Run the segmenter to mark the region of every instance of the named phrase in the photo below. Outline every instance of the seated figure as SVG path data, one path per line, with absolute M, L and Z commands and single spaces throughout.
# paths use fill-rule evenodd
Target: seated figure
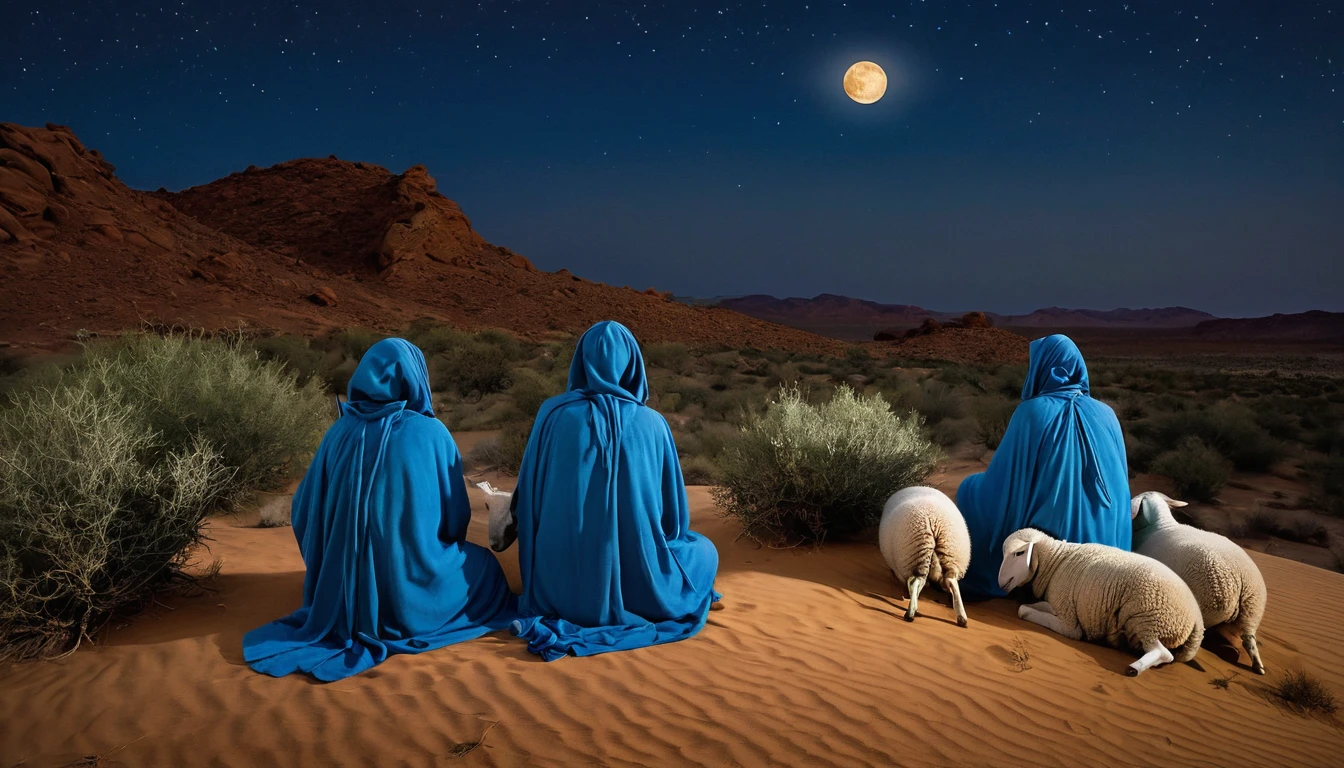
M 972 539 L 971 567 L 960 585 L 967 600 L 1004 596 L 997 583 L 1003 543 L 1012 532 L 1031 526 L 1070 543 L 1097 543 L 1129 550 L 1132 546 L 1127 462 L 1122 429 L 1111 407 L 1089 396 L 1089 379 L 1083 357 L 1074 342 L 1061 334 L 1034 340 L 1030 346 L 1029 369 L 1022 389 L 1022 398 L 986 471 L 966 477 L 957 491 L 956 502 L 966 520 Z
M 637 648 L 689 638 L 700 630 L 717 595 L 713 588 L 719 557 L 711 541 L 690 530 L 688 502 L 676 448 L 668 423 L 657 411 L 645 405 L 649 392 L 642 355 L 633 334 L 622 325 L 610 321 L 596 324 L 580 340 L 570 368 L 568 391 L 545 402 L 535 420 L 512 500 L 522 583 L 519 607 L 523 617 L 511 630 L 528 641 L 528 649 L 547 660 Z
M 396 653 L 420 653 L 505 628 L 516 616 L 516 600 L 495 557 L 487 549 L 465 541 L 470 512 L 459 451 L 446 427 L 433 416 L 427 368 L 421 351 L 403 339 L 385 339 L 367 350 L 351 379 L 341 417 L 328 430 L 292 501 L 292 524 L 306 568 L 302 606 L 292 614 L 247 633 L 243 638 L 244 658 L 256 670 L 276 677 L 303 671 L 322 681 L 339 680 L 370 668 Z

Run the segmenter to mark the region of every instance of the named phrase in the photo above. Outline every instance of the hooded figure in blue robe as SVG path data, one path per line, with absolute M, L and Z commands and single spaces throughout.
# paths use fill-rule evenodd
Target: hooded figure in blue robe
M 1062 335 L 1053 335 L 1031 342 L 1028 372 L 1022 389 L 1022 398 L 986 471 L 966 477 L 957 491 L 956 502 L 966 520 L 972 539 L 971 566 L 960 587 L 968 600 L 1005 596 L 997 583 L 1003 543 L 1012 532 L 1025 527 L 1034 527 L 1071 543 L 1097 543 L 1129 550 L 1131 546 L 1130 500 L 1126 454 L 1120 422 L 1109 406 L 1090 397 L 1088 376 L 1083 357 L 1073 341 Z
M 549 661 L 568 655 L 584 656 L 687 639 L 700 631 L 717 596 L 713 588 L 719 558 L 713 542 L 690 530 L 688 501 L 673 435 L 661 414 L 645 405 L 649 392 L 643 359 L 635 337 L 623 325 L 608 321 L 595 325 L 581 337 L 570 368 L 568 391 L 547 401 L 537 413 L 513 497 L 522 586 L 519 607 L 523 617 L 510 630 L 527 641 L 529 650 Z
M 329 428 L 292 501 L 292 525 L 306 568 L 301 609 L 244 635 L 244 659 L 257 671 L 277 677 L 303 671 L 322 681 L 340 680 L 370 668 L 396 653 L 420 653 L 506 628 L 516 616 L 516 603 L 498 561 L 487 549 L 465 541 L 470 512 L 459 451 L 446 427 L 433 416 L 427 368 L 421 350 L 403 339 L 380 340 L 365 353 L 351 379 L 341 417 Z

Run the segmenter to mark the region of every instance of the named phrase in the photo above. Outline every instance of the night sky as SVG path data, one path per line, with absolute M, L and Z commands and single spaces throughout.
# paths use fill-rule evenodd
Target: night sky
M 566 268 L 595 280 L 701 296 L 765 293 L 808 296 L 828 292 L 940 309 L 1019 312 L 1052 305 L 1099 308 L 1184 305 L 1232 316 L 1344 308 L 1344 5 L 1337 0 L 1264 2 L 830 2 L 483 2 L 7 2 L 0 25 L 0 121 L 69 124 L 88 145 L 101 149 L 131 187 L 180 189 L 247 167 L 328 154 L 385 165 L 396 172 L 423 162 L 488 240 L 527 255 L 542 269 Z M 876 61 L 892 80 L 884 99 L 867 107 L 847 99 L 840 82 L 850 63 Z

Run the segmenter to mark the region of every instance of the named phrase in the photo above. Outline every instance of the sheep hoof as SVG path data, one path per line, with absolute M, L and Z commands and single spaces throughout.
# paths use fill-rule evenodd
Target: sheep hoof
M 906 622 L 914 622 L 916 613 L 911 612 L 908 612 L 903 615 Z
M 1267 673 L 1266 669 L 1262 666 L 1260 667 L 1254 667 L 1252 670 L 1254 674 L 1261 675 L 1266 675 Z
M 958 617 L 957 622 L 958 626 L 963 627 L 968 627 L 968 622 L 967 618 L 963 617 Z
M 1132 666 L 1128 666 L 1125 671 L 1125 676 L 1130 677 L 1135 677 L 1139 675 L 1139 671 Z

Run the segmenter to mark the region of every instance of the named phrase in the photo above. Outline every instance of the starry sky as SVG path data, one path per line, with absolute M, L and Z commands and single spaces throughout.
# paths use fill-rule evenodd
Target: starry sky
M 423 162 L 488 240 L 527 255 L 542 269 L 566 268 L 595 280 L 697 296 L 760 293 L 806 297 L 825 292 L 939 309 L 1020 312 L 1051 305 L 1097 308 L 1185 305 L 1231 317 L 1344 307 L 1344 10 L 1338 0 L 958 2 L 932 0 L 756 2 L 541 0 L 321 2 L 9 2 L 0 29 L 0 121 L 67 124 L 111 160 L 131 187 L 181 189 L 246 167 L 327 154 L 401 169 Z M 857 105 L 840 88 L 845 68 L 860 59 L 877 62 L 891 79 L 883 100 Z

